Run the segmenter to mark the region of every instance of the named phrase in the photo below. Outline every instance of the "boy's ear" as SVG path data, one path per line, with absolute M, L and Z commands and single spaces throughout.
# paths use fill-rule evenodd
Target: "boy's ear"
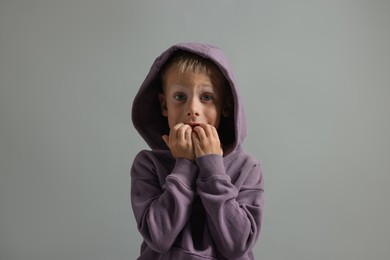
M 233 100 L 232 96 L 230 96 L 226 98 L 225 102 L 223 107 L 222 114 L 225 118 L 229 117 L 233 111 Z
M 166 117 L 168 116 L 167 108 L 166 103 L 166 99 L 164 94 L 162 93 L 159 94 L 159 99 L 161 111 L 162 115 Z

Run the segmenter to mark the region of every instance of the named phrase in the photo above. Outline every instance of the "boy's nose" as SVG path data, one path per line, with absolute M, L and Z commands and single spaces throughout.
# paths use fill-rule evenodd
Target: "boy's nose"
M 193 116 L 191 115 L 198 116 L 199 116 L 199 113 L 198 112 L 194 112 L 190 111 L 186 114 L 189 116 Z
M 199 107 L 196 100 L 192 99 L 193 100 L 190 100 L 187 110 L 187 116 L 199 116 Z

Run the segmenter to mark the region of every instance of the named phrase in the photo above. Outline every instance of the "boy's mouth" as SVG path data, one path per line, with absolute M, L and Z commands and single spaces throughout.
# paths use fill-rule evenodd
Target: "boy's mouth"
M 186 123 L 193 128 L 200 125 L 200 123 Z

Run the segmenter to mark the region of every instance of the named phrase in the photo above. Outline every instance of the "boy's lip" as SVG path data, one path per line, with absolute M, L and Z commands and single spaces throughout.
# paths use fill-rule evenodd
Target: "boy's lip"
M 192 122 L 188 123 L 187 124 L 193 128 L 200 125 L 200 123 Z

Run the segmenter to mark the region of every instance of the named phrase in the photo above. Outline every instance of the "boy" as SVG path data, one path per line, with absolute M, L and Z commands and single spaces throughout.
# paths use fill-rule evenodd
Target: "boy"
M 176 260 L 215 259 L 254 259 L 252 249 L 259 236 L 261 226 L 264 204 L 262 171 L 259 162 L 242 150 L 241 145 L 246 135 L 246 121 L 236 84 L 230 67 L 224 55 L 218 48 L 206 44 L 189 43 L 174 45 L 161 54 L 155 61 L 134 100 L 132 110 L 132 120 L 135 127 L 151 148 L 151 151 L 141 151 L 134 160 L 131 172 L 131 202 L 138 228 L 144 240 L 141 247 L 140 259 L 172 259 Z

